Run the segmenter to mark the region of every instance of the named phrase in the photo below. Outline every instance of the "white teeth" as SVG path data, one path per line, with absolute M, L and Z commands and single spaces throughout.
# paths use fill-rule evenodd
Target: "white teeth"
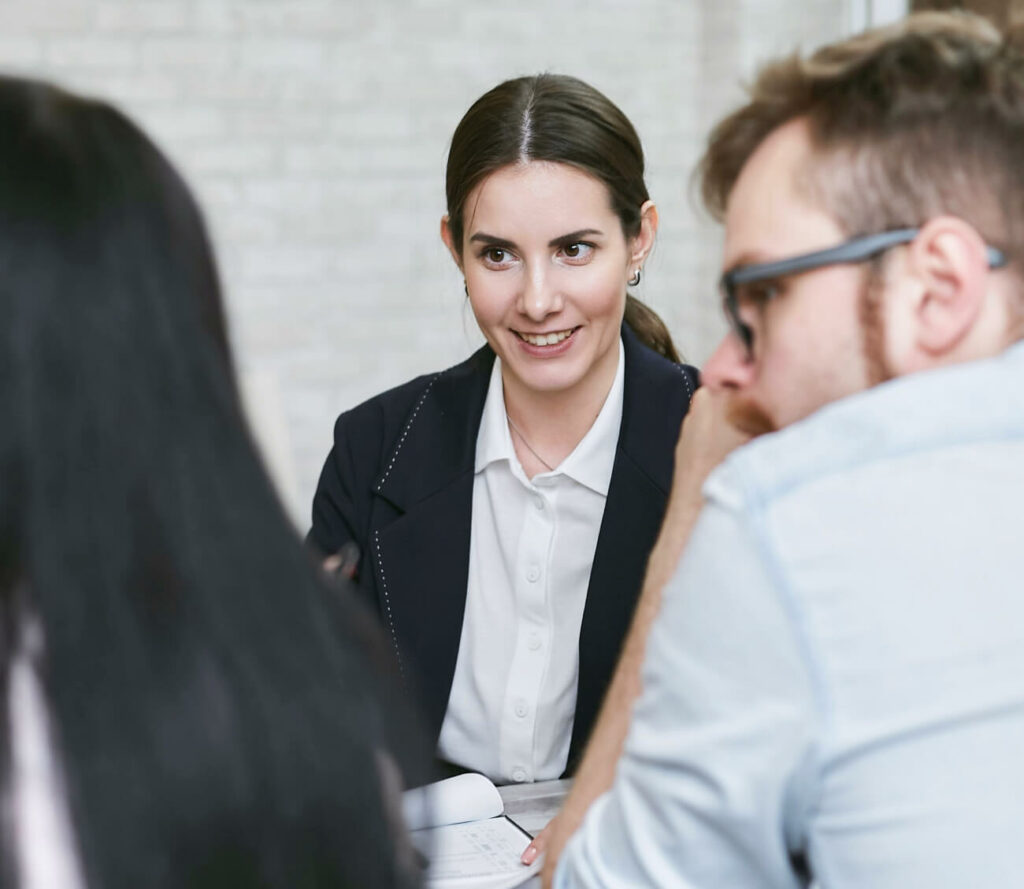
M 537 335 L 521 333 L 520 336 L 527 342 L 536 346 L 553 345 L 563 341 L 572 334 L 572 330 L 561 331 L 561 332 Z

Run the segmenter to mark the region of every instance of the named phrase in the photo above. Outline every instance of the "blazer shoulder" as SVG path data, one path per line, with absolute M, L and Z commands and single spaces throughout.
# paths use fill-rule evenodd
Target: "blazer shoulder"
M 420 376 L 375 396 L 342 413 L 335 421 L 333 444 L 322 469 L 313 503 L 313 521 L 310 538 L 324 552 L 332 552 L 347 539 L 353 539 L 364 547 L 374 501 L 383 479 L 391 475 L 392 468 L 402 469 L 403 478 L 438 477 L 434 464 L 447 460 L 452 450 L 445 438 L 448 426 L 460 422 L 458 406 L 471 403 L 477 390 L 485 391 L 494 354 L 483 348 L 468 359 L 445 370 Z
M 422 375 L 374 396 L 356 406 L 341 413 L 335 421 L 334 430 L 335 444 L 355 436 L 364 439 L 388 439 L 394 436 L 413 409 L 429 392 L 435 381 L 444 371 Z
M 465 360 L 446 369 L 422 375 L 376 395 L 339 415 L 335 421 L 334 432 L 335 444 L 355 438 L 375 441 L 385 446 L 395 442 L 437 387 L 447 396 L 454 389 L 457 393 L 461 387 L 469 387 L 476 378 L 488 373 L 493 362 L 493 353 L 489 357 L 483 348 Z
M 626 373 L 620 448 L 660 490 L 667 492 L 671 484 L 675 447 L 682 423 L 699 382 L 698 370 L 693 366 L 675 363 L 640 343 L 627 327 L 624 339 L 626 350 Z
M 335 422 L 333 456 L 347 464 L 346 474 L 359 480 L 359 484 L 383 491 L 380 485 L 396 472 L 411 485 L 427 484 L 427 480 L 414 481 L 419 472 L 429 470 L 435 479 L 445 477 L 450 468 L 448 464 L 467 448 L 466 442 L 475 440 L 476 429 L 494 358 L 493 352 L 486 345 L 464 361 L 444 370 L 420 376 L 384 392 L 341 414 Z M 392 484 L 387 487 L 393 496 L 400 496 Z
M 675 392 L 687 407 L 700 383 L 699 376 L 699 370 L 694 366 L 684 363 L 676 363 L 646 347 L 640 347 L 650 354 L 651 364 L 645 369 L 645 373 L 650 375 L 650 382 L 656 385 L 663 386 L 668 391 Z
M 674 405 L 681 407 L 684 415 L 694 393 L 700 384 L 699 370 L 692 365 L 674 362 L 640 342 L 627 324 L 623 326 L 627 374 L 634 376 L 634 383 L 641 387 L 651 400 L 660 400 L 666 409 Z

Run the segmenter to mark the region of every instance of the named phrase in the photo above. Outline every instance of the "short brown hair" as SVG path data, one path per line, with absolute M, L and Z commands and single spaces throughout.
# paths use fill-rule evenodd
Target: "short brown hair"
M 944 212 L 972 223 L 989 243 L 1002 248 L 1012 261 L 1024 227 L 1024 53 L 987 21 L 971 14 L 930 12 L 912 15 L 895 25 L 870 31 L 821 48 L 806 58 L 798 54 L 763 66 L 749 89 L 749 102 L 720 122 L 711 134 L 698 173 L 705 206 L 720 220 L 742 167 L 766 137 L 784 123 L 801 117 L 808 122 L 817 160 L 799 182 L 850 236 L 920 224 Z

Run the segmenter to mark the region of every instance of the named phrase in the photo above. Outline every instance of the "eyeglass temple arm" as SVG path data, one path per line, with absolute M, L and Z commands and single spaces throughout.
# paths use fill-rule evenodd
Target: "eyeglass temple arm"
M 738 284 L 810 270 L 826 265 L 859 262 L 894 246 L 909 242 L 916 236 L 918 229 L 900 229 L 854 239 L 839 245 L 789 259 L 753 265 L 735 270 L 732 279 L 733 283 Z

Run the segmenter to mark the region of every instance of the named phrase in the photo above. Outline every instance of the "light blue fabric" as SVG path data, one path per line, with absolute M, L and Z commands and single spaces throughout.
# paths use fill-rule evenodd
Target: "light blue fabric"
M 558 872 L 558 887 L 792 887 L 801 885 L 789 856 L 803 853 L 821 888 L 1024 887 L 1024 481 L 1024 346 L 1018 344 L 995 359 L 906 377 L 832 404 L 801 423 L 739 449 L 709 478 L 705 490 L 708 500 L 650 637 L 643 689 L 613 789 L 598 801 L 566 852 Z

